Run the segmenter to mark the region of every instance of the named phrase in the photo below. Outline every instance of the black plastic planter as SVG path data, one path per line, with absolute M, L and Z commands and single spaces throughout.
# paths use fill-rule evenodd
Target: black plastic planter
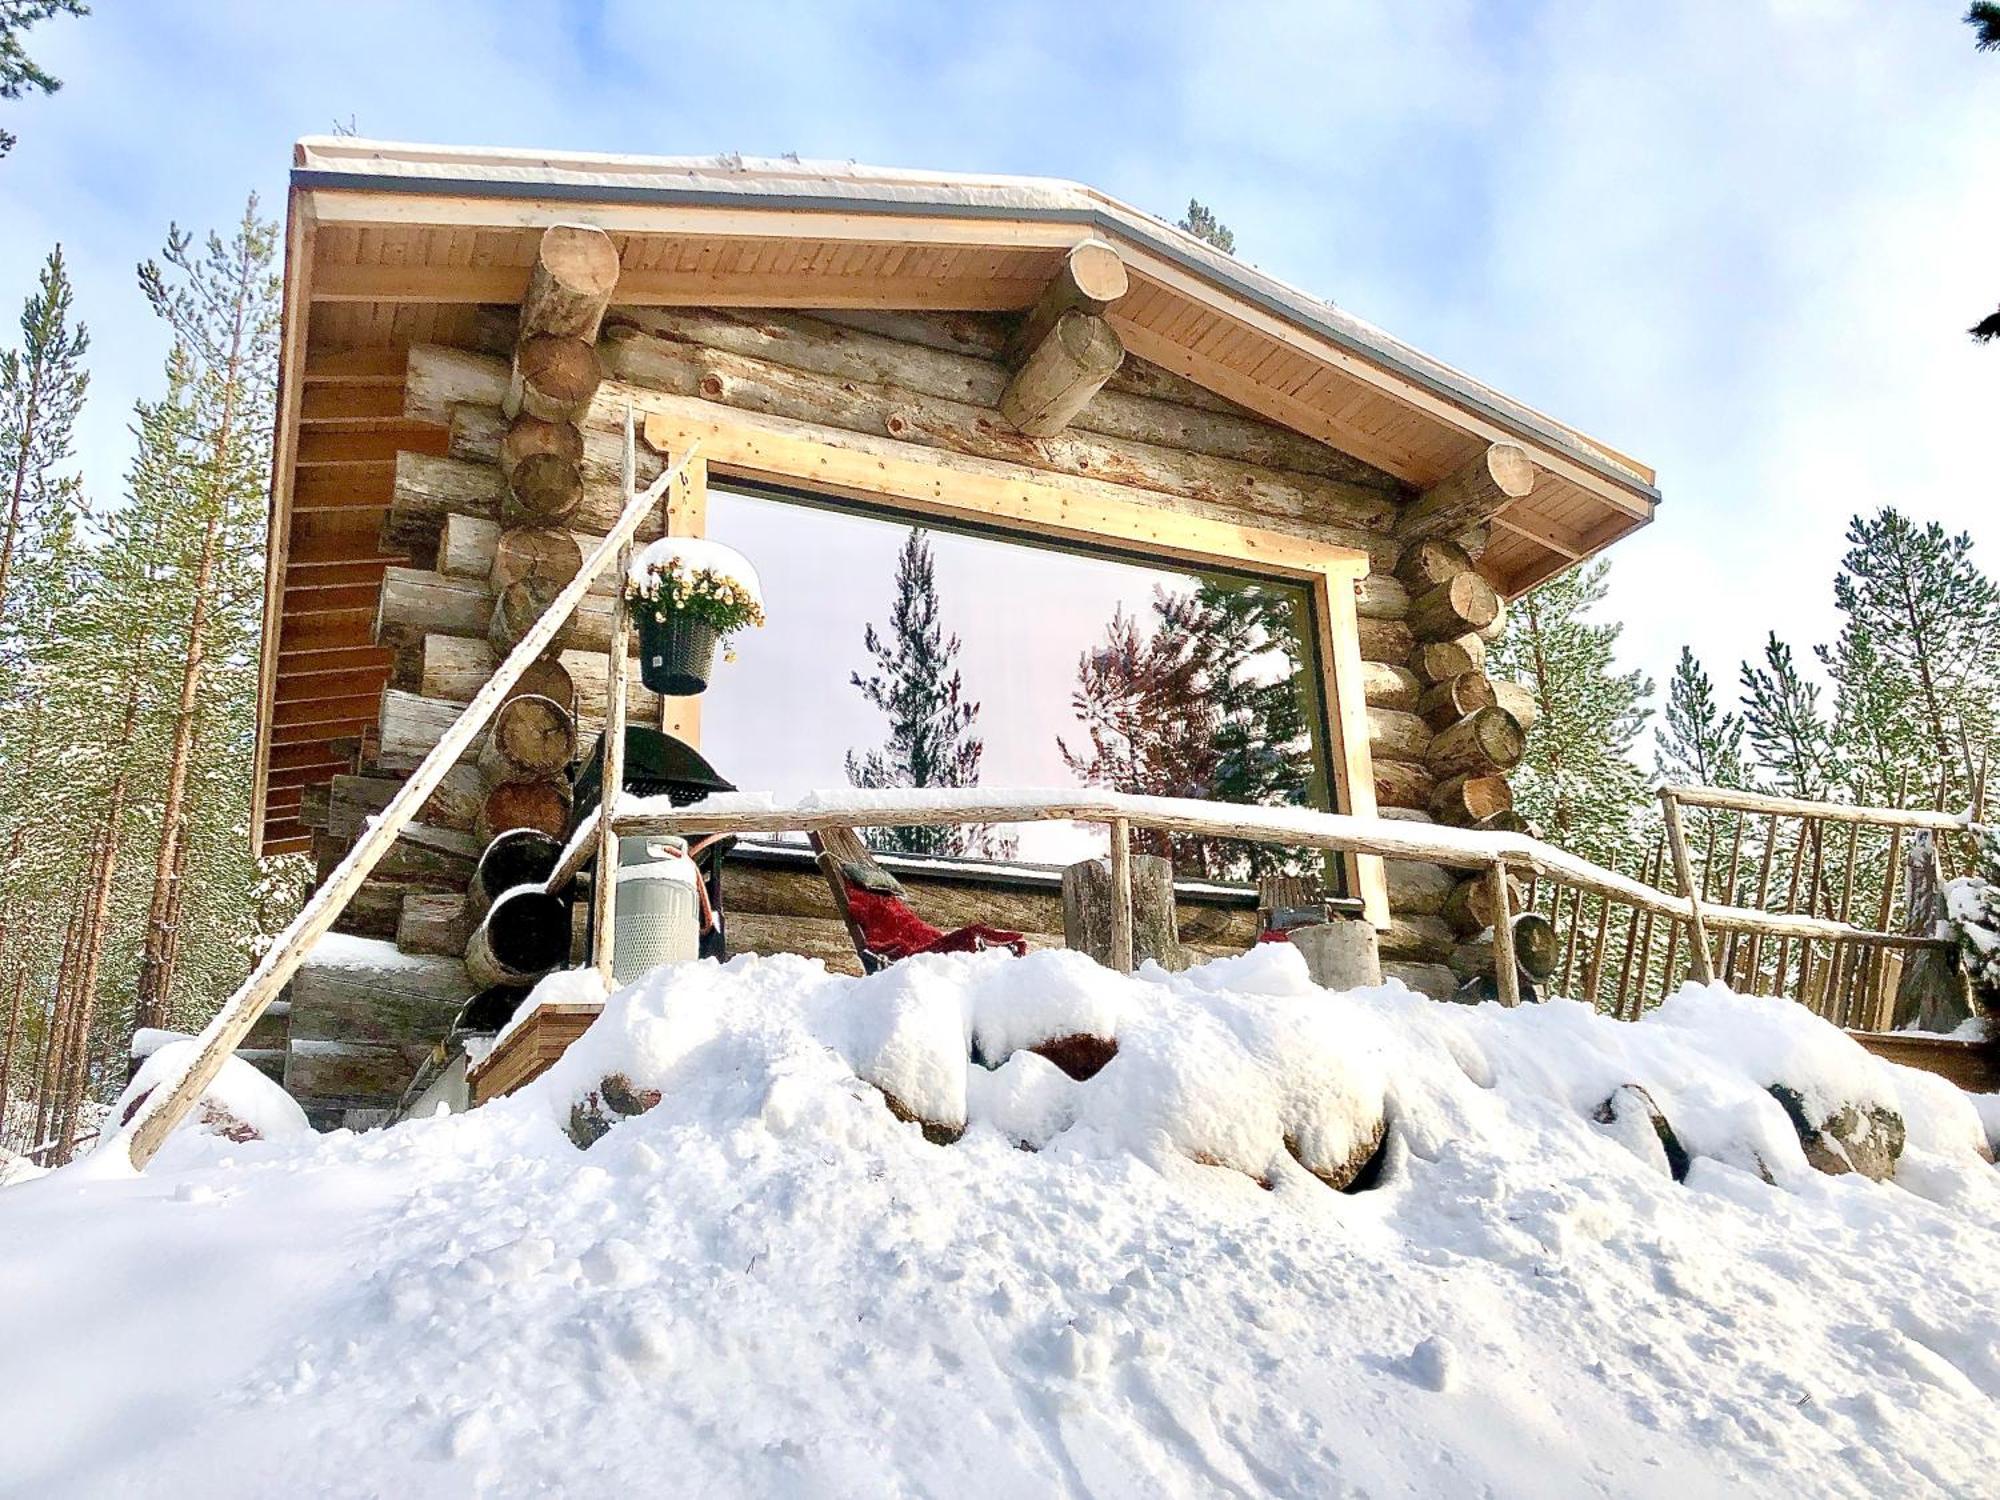
M 643 613 L 638 619 L 642 682 L 664 696 L 686 697 L 704 693 L 712 671 L 718 636 L 708 622 L 677 612 L 661 619 Z

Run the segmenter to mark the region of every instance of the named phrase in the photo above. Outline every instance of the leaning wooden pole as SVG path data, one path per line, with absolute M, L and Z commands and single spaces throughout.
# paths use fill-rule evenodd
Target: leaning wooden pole
M 529 665 L 546 653 L 598 574 L 619 557 L 696 449 L 692 444 L 645 492 L 629 497 L 615 525 L 596 547 L 581 572 L 562 589 L 385 808 L 306 903 L 250 975 L 202 1031 L 192 1057 L 179 1076 L 165 1080 L 149 1094 L 118 1138 L 135 1169 L 144 1169 L 176 1125 L 194 1107 L 236 1047 L 298 969 L 402 831 L 468 750 Z
M 1662 787 L 1659 793 L 1666 830 L 1680 888 L 1687 898 L 1691 964 L 1697 980 L 1704 984 L 1713 983 L 1714 975 L 1701 900 L 1695 886 L 1678 801 L 1672 788 Z M 1672 958 L 1669 954 L 1666 984 L 1671 984 Z

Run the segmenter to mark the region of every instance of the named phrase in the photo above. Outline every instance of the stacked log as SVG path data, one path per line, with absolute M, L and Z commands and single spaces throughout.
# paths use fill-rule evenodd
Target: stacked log
M 338 858 L 439 739 L 615 521 L 623 502 L 620 436 L 607 420 L 585 430 L 603 374 L 596 342 L 620 270 L 616 247 L 600 229 L 561 224 L 545 231 L 504 359 L 432 347 L 411 355 L 406 382 L 406 416 L 462 431 L 446 457 L 401 453 L 381 542 L 414 564 L 386 570 L 377 606 L 376 642 L 394 654 L 377 726 L 353 745 L 354 774 L 337 777 L 310 809 L 323 866 Z M 328 1075 L 324 1047 L 297 1060 L 301 1087 L 351 1106 L 394 1104 L 401 1054 L 433 1046 L 467 997 L 496 983 L 519 987 L 569 956 L 570 916 L 566 902 L 512 889 L 568 830 L 579 727 L 603 723 L 614 579 L 606 578 L 552 649 L 516 683 L 484 736 L 453 771 L 352 903 L 344 927 L 383 942 L 384 968 L 428 975 L 432 1006 L 384 1014 L 394 1036 L 365 1038 L 366 1019 L 352 1022 L 375 1054 L 347 1059 Z M 656 476 L 660 460 L 642 451 L 640 479 Z M 635 695 L 635 707 L 658 714 L 657 697 Z
M 1531 692 L 1487 673 L 1487 646 L 1505 630 L 1505 603 L 1476 569 L 1475 551 L 1461 540 L 1430 537 L 1411 543 L 1398 560 L 1396 574 L 1410 600 L 1405 619 L 1411 638 L 1407 667 L 1418 685 L 1413 709 L 1428 735 L 1419 767 L 1400 762 L 1377 765 L 1378 797 L 1388 805 L 1419 808 L 1418 816 L 1454 826 L 1517 832 L 1526 826 L 1514 809 L 1508 775 L 1522 760 L 1537 709 Z M 1430 965 L 1431 989 L 1490 950 L 1492 890 L 1483 877 L 1442 871 L 1444 892 L 1426 891 L 1433 929 L 1425 952 L 1398 952 L 1393 956 Z M 1385 769 L 1392 795 L 1382 796 Z

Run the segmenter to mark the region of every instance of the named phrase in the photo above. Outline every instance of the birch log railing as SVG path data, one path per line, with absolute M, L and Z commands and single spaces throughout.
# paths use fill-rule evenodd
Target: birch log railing
M 134 1168 L 144 1168 L 174 1128 L 198 1102 L 232 1052 L 302 964 L 314 944 L 327 933 L 360 886 L 486 726 L 528 668 L 548 652 L 599 576 L 615 563 L 622 564 L 640 527 L 672 485 L 686 485 L 699 460 L 698 444 L 690 445 L 646 490 L 634 493 L 634 417 L 627 409 L 624 504 L 616 522 L 585 561 L 579 574 L 562 588 L 386 806 L 306 902 L 245 980 L 203 1029 L 185 1069 L 165 1079 L 146 1096 L 118 1136 Z M 626 686 L 625 660 L 614 655 L 610 679 L 615 724 L 622 726 Z M 606 787 L 616 787 L 622 768 L 622 735 L 606 734 Z M 613 649 L 624 644 L 626 616 L 622 586 L 614 589 Z M 608 922 L 599 949 L 608 964 Z
M 1711 972 L 1720 974 L 1707 950 L 1716 933 L 1803 944 L 1814 942 L 1910 948 L 1950 947 L 1948 940 L 1870 931 L 1838 919 L 1801 912 L 1765 912 L 1674 893 L 1522 834 L 1488 832 L 1289 808 L 1258 807 L 1091 791 L 1001 792 L 977 787 L 783 802 L 752 794 L 717 795 L 685 807 L 624 797 L 610 816 L 615 834 L 694 837 L 711 834 L 794 833 L 862 826 L 946 826 L 1061 821 L 1103 824 L 1111 831 L 1115 907 L 1119 899 L 1117 850 L 1135 828 L 1427 862 L 1483 874 L 1492 882 L 1495 984 L 1502 1004 L 1518 1004 L 1520 994 L 1510 938 L 1514 880 L 1530 881 L 1529 909 L 1543 890 L 1559 908 L 1574 893 L 1563 974 L 1552 988 L 1597 1004 L 1608 943 L 1603 929 L 1614 907 L 1630 912 L 1634 933 L 1624 946 L 1613 1013 L 1636 1017 L 1644 991 L 1655 934 L 1662 923 L 1676 949 L 1682 930 L 1697 932 Z M 602 805 L 576 828 L 546 888 L 562 890 L 603 845 L 607 837 Z M 1596 901 L 1598 935 L 1585 959 L 1589 977 L 1583 993 L 1567 988 L 1576 967 L 1582 898 Z M 1642 941 L 1648 951 L 1635 972 L 1633 962 Z M 1665 853 L 1649 862 L 1655 880 Z
M 1623 1017 L 1636 1019 L 1648 997 L 1667 993 L 1681 977 L 1721 981 L 1738 990 L 1792 996 L 1832 1022 L 1860 1030 L 1885 1030 L 1899 971 L 1910 953 L 1952 951 L 1952 940 L 1931 934 L 1927 924 L 1895 931 L 1899 882 L 1912 834 L 1945 841 L 1975 832 L 1977 814 L 1843 805 L 1708 787 L 1662 786 L 1662 829 L 1652 846 L 1637 853 L 1634 874 L 1643 884 L 1663 884 L 1678 913 L 1649 909 L 1558 880 L 1532 879 L 1527 900 L 1563 933 L 1555 990 Z

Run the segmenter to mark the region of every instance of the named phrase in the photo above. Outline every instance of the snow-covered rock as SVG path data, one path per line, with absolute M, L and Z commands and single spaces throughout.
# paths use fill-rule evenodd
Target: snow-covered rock
M 179 1132 L 196 1131 L 237 1143 L 293 1140 L 312 1134 L 310 1123 L 301 1108 L 285 1091 L 248 1062 L 231 1055 L 180 1127 Z M 145 1059 L 112 1108 L 110 1120 L 118 1124 L 128 1123 L 146 1098 L 163 1079 L 178 1074 L 192 1059 L 198 1041 L 183 1034 L 149 1029 L 142 1032 L 134 1051 Z
M 613 996 L 603 1017 L 543 1079 L 481 1110 L 368 1132 L 248 1143 L 180 1136 L 142 1178 L 65 1169 L 0 1193 L 0 1494 L 112 1495 L 695 1493 L 714 1496 L 1531 1495 L 1956 1495 L 1989 1493 L 2000 1466 L 2000 1172 L 1984 1156 L 1981 1108 L 1867 1056 L 1803 1009 L 1684 991 L 1655 1020 L 1617 1024 L 1567 1001 L 1513 1010 L 1438 1005 L 1393 985 L 1339 996 L 1310 986 L 1295 952 L 1281 945 L 1181 974 L 1114 975 L 1063 955 L 927 957 L 857 981 L 796 957 L 677 965 Z M 1908 1140 L 1889 1182 L 1815 1172 L 1770 1086 L 1786 1076 L 1809 1098 L 1894 1108 Z M 1031 1050 L 1035 1036 L 1069 1026 L 1116 1039 L 1116 1055 L 1083 1081 Z M 1375 1118 L 1389 1123 L 1372 1191 L 1335 1193 L 1310 1170 L 1365 1146 Z M 885 1106 L 885 1084 L 925 1118 L 963 1124 L 944 1146 Z M 568 1134 L 572 1109 L 595 1094 L 605 1130 L 584 1150 Z M 1669 1121 L 1689 1160 L 1674 1182 L 1649 1112 Z

